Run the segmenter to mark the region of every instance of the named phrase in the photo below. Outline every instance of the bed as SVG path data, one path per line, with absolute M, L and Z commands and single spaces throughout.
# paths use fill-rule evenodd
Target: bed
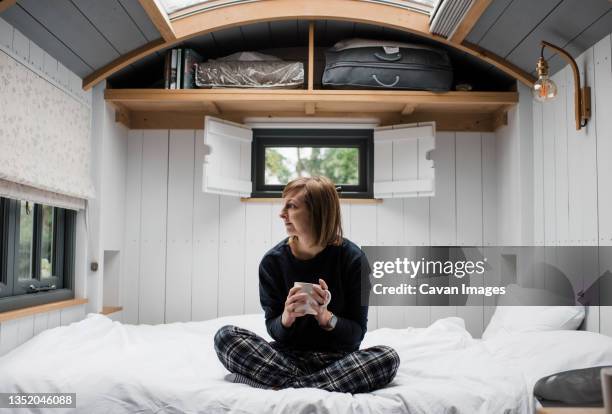
M 367 333 L 361 347 L 383 344 L 393 346 L 400 355 L 401 365 L 396 378 L 388 387 L 368 394 L 353 395 L 313 389 L 287 389 L 278 391 L 255 389 L 243 384 L 228 383 L 223 379 L 227 372 L 217 359 L 213 346 L 213 335 L 224 324 L 234 324 L 249 329 L 270 340 L 265 330 L 263 314 L 224 317 L 202 322 L 173 323 L 162 325 L 125 325 L 98 314 L 89 314 L 85 319 L 67 326 L 47 330 L 0 358 L 0 392 L 75 392 L 77 396 L 76 412 L 91 413 L 123 412 L 216 413 L 469 413 L 530 413 L 534 412 L 533 385 L 541 377 L 558 371 L 602 364 L 612 364 L 612 339 L 596 333 L 577 331 L 529 332 L 498 336 L 487 340 L 472 339 L 461 318 L 453 317 L 440 319 L 427 328 L 379 329 Z

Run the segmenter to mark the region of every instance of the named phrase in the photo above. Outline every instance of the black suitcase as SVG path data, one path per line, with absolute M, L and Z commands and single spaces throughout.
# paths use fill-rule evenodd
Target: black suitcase
M 338 50 L 334 47 L 326 52 L 326 64 L 322 82 L 324 86 L 335 88 L 398 89 L 437 91 L 447 91 L 451 89 L 453 78 L 452 67 L 447 53 L 442 50 L 416 45 L 412 47 L 393 47 L 373 46 L 371 41 L 364 47 L 351 47 Z

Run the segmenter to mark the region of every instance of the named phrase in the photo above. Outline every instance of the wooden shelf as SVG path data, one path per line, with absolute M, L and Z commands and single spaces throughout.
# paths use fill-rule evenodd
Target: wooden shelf
M 102 311 L 100 313 L 104 315 L 108 315 L 117 312 L 122 311 L 122 306 L 104 306 L 102 309 Z
M 20 309 L 0 313 L 0 322 L 24 317 L 32 315 L 61 309 L 69 307 L 76 306 L 88 303 L 88 299 L 82 298 L 76 298 L 74 299 L 64 300 L 41 305 L 38 305 Z
M 506 122 L 505 112 L 518 102 L 518 92 L 463 92 L 455 91 L 440 93 L 421 91 L 357 90 L 306 90 L 198 89 L 176 90 L 154 89 L 106 89 L 104 98 L 118 107 L 117 120 L 134 129 L 202 129 L 204 115 L 211 115 L 238 122 L 249 116 L 378 117 L 383 125 L 412 122 L 436 121 L 438 130 L 477 131 L 492 131 Z

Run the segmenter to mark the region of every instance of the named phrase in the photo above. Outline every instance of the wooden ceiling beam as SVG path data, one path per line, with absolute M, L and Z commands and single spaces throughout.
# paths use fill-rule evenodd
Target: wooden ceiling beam
M 410 103 L 405 105 L 401 112 L 402 115 L 410 115 L 415 112 L 415 111 L 417 107 L 415 104 L 410 104 Z
M 382 126 L 404 123 L 425 122 L 435 120 L 437 131 L 469 131 L 492 132 L 503 123 L 503 119 L 490 114 L 474 113 L 461 114 L 453 113 L 416 113 L 409 115 L 402 115 L 398 113 L 381 113 L 376 115 Z M 212 113 L 205 111 L 183 111 L 167 112 L 135 111 L 130 113 L 130 129 L 202 129 L 204 125 L 204 117 Z M 242 123 L 246 117 L 260 116 L 265 117 L 303 117 L 303 112 L 275 112 L 227 112 L 216 117 L 234 122 Z M 317 114 L 317 116 L 334 118 L 343 117 L 358 118 L 366 116 L 370 119 L 373 114 L 334 112 Z
M 82 87 L 86 90 L 127 66 L 155 52 L 199 35 L 233 27 L 261 22 L 297 19 L 304 20 L 337 20 L 357 22 L 382 26 L 415 34 L 454 48 L 483 60 L 530 87 L 536 82 L 533 76 L 500 57 L 465 41 L 461 44 L 452 42 L 440 36 L 429 33 L 428 15 L 408 9 L 401 8 L 387 4 L 349 0 L 270 0 L 265 2 L 241 2 L 228 6 L 211 9 L 200 13 L 172 20 L 172 26 L 176 38 L 172 40 L 159 39 L 141 47 L 123 56 L 95 71 L 84 79 Z M 159 0 L 139 0 L 145 3 Z
M 308 115 L 314 115 L 316 112 L 316 103 L 314 102 L 306 102 L 305 105 L 305 114 Z
M 164 8 L 160 3 L 159 0 L 139 0 L 139 2 L 147 14 L 166 42 L 171 42 L 177 39 L 173 26 Z
M 453 43 L 460 44 L 464 41 L 486 9 L 491 4 L 492 0 L 474 0 L 472 5 L 464 17 L 455 31 L 448 40 Z
M 4 12 L 6 10 L 11 7 L 15 5 L 17 0 L 0 0 L 0 13 Z

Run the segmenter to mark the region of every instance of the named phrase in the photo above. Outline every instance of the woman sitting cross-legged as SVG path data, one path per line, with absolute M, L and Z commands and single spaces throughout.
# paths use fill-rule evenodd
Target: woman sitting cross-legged
M 254 333 L 236 326 L 226 325 L 216 333 L 214 343 L 219 360 L 231 373 L 227 379 L 263 388 L 313 387 L 331 391 L 354 393 L 368 392 L 385 386 L 393 380 L 400 362 L 397 352 L 390 347 L 381 345 L 359 350 L 359 346 L 366 332 L 368 307 L 361 304 L 362 266 L 369 273 L 370 268 L 365 255 L 357 245 L 342 236 L 339 198 L 333 183 L 325 177 L 297 178 L 283 189 L 283 207 L 280 214 L 289 236 L 266 253 L 260 262 L 259 273 L 260 300 L 264 310 L 267 330 L 274 340 L 270 343 Z M 311 283 L 305 287 L 293 286 L 295 282 Z

